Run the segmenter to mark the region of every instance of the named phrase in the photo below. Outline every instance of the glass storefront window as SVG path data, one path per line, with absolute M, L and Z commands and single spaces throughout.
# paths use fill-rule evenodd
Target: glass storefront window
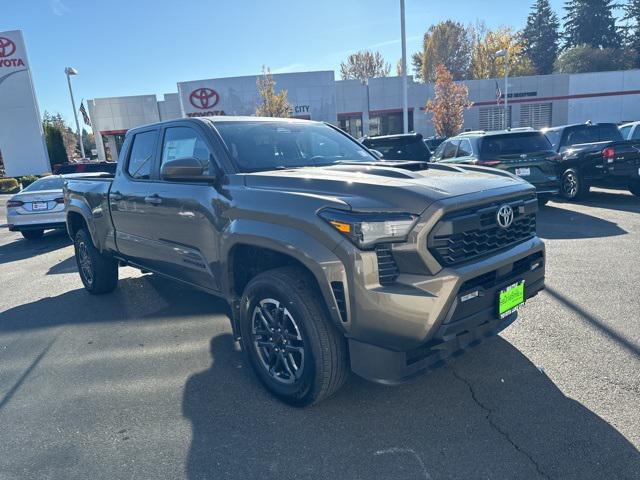
M 373 112 L 370 116 L 369 129 L 369 136 L 388 135 L 399 134 L 403 133 L 403 114 L 401 110 L 400 112 L 380 113 L 378 114 Z M 408 131 L 414 131 L 413 120 L 413 110 L 409 108 L 408 115 Z
M 121 133 L 117 134 L 102 134 L 102 139 L 105 153 L 105 157 L 106 161 L 117 161 L 120 152 L 125 139 L 125 133 Z M 112 145 L 114 146 L 116 151 L 112 153 Z
M 346 132 L 356 139 L 363 137 L 363 128 L 362 115 L 351 115 L 349 116 L 339 116 L 339 128 Z

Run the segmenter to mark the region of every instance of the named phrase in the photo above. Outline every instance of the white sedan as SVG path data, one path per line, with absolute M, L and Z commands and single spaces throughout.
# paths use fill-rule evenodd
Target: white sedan
M 54 175 L 41 178 L 31 184 L 20 192 L 11 197 L 6 204 L 7 210 L 6 214 L 9 231 L 20 231 L 26 239 L 37 239 L 43 236 L 44 230 L 53 229 L 64 229 L 66 225 L 65 210 L 63 192 L 64 179 L 69 177 L 90 176 L 96 174 L 74 174 L 70 175 Z

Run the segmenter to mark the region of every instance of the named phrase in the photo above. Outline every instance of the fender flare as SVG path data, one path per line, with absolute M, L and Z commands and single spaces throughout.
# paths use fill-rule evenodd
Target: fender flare
M 233 285 L 231 285 L 231 253 L 234 247 L 242 245 L 251 246 L 268 249 L 293 258 L 305 267 L 315 279 L 319 287 L 322 298 L 333 321 L 343 331 L 347 325 L 342 319 L 331 288 L 331 282 L 336 281 L 342 282 L 345 289 L 345 297 L 348 298 L 346 270 L 342 262 L 333 251 L 318 240 L 301 230 L 281 225 L 256 220 L 242 219 L 233 221 L 229 228 L 222 237 L 220 255 L 223 264 L 220 272 L 227 272 L 222 279 L 223 289 L 229 296 L 233 298 Z
M 72 198 L 66 208 L 66 218 L 67 232 L 72 241 L 74 240 L 73 235 L 73 230 L 69 215 L 73 213 L 80 215 L 84 221 L 84 222 L 87 227 L 94 245 L 99 251 L 102 251 L 104 247 L 97 234 L 93 220 L 93 216 L 88 206 L 83 202 Z

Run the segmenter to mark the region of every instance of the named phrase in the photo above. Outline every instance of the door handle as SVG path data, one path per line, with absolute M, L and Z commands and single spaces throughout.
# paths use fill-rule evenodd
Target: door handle
M 162 199 L 156 194 L 150 196 L 146 196 L 144 199 L 145 203 L 154 205 L 158 205 L 162 203 Z
M 109 194 L 109 198 L 114 201 L 118 201 L 122 200 L 123 197 L 122 194 L 118 191 L 114 192 L 112 192 Z

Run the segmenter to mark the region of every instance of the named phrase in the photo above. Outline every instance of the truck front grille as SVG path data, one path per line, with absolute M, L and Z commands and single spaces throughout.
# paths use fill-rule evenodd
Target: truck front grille
M 446 266 L 456 265 L 485 256 L 527 240 L 535 236 L 536 232 L 536 222 L 537 200 L 533 199 L 525 199 L 484 206 L 474 210 L 466 210 L 445 215 L 436 225 L 428 237 L 427 246 L 431 253 L 441 265 Z M 512 206 L 514 213 L 513 223 L 506 229 L 499 226 L 496 220 L 496 214 L 499 207 L 505 204 Z
M 392 254 L 390 244 L 380 244 L 375 247 L 378 263 L 379 281 L 381 285 L 388 285 L 394 283 L 398 276 L 398 268 Z

